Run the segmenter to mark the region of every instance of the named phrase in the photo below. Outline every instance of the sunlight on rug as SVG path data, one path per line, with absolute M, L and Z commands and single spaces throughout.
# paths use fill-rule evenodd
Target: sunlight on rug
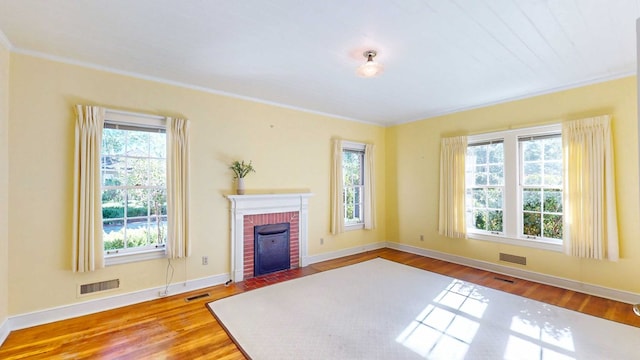
M 308 276 L 225 298 L 208 304 L 214 314 L 237 344 L 251 359 L 553 359 L 635 359 L 640 353 L 640 329 L 586 315 L 382 259 L 369 261 Z

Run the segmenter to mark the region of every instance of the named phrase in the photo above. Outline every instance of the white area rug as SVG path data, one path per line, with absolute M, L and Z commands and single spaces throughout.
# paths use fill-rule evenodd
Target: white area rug
M 228 297 L 208 304 L 215 315 L 246 354 L 255 360 L 278 359 L 460 359 L 640 359 L 640 329 L 590 316 L 382 259 L 369 261 L 308 276 Z

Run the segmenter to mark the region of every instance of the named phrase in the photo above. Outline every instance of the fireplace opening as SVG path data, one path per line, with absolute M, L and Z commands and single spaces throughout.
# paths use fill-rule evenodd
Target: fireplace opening
M 290 223 L 279 223 L 275 224 L 260 225 L 254 227 L 254 276 L 264 275 L 278 271 L 285 270 L 290 268 Z

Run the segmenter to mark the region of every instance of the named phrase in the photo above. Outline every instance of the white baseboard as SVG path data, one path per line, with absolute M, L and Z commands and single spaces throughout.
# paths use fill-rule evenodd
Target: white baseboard
M 631 304 L 640 303 L 640 294 L 622 291 L 548 275 L 454 255 L 392 242 L 379 242 L 375 243 L 332 252 L 309 256 L 304 259 L 306 264 L 311 264 L 383 248 L 385 247 L 480 269 L 563 288 Z M 57 307 L 9 317 L 0 327 L 0 346 L 4 341 L 11 331 L 44 324 L 134 304 L 159 298 L 159 292 L 166 290 L 164 286 L 144 290 Z M 169 285 L 169 296 L 218 285 L 223 284 L 230 279 L 230 275 L 226 273 L 209 277 L 191 280 L 184 283 L 177 283 Z
M 159 292 L 164 291 L 165 286 L 154 288 L 87 301 L 13 316 L 8 319 L 0 330 L 0 340 L 3 333 L 3 330 L 6 326 L 8 331 L 16 330 L 80 316 L 116 308 L 160 298 Z M 168 296 L 172 296 L 178 294 L 213 286 L 223 284 L 230 279 L 229 274 L 218 275 L 171 284 L 168 288 Z
M 377 243 L 369 244 L 357 247 L 331 252 L 319 254 L 318 255 L 308 256 L 303 259 L 303 263 L 308 265 L 311 264 L 343 257 L 357 254 L 365 252 L 384 248 L 388 246 L 387 242 L 379 242 Z
M 640 294 L 613 289 L 596 285 L 584 283 L 564 278 L 547 275 L 527 270 L 519 269 L 488 262 L 467 258 L 460 256 L 434 251 L 397 243 L 389 242 L 387 247 L 406 252 L 446 261 L 479 269 L 489 271 L 539 283 L 558 287 L 583 293 L 631 304 L 640 303 Z
M 9 320 L 7 319 L 6 318 L 0 326 L 0 346 L 2 345 L 8 336 L 11 331 L 10 327 L 9 326 Z

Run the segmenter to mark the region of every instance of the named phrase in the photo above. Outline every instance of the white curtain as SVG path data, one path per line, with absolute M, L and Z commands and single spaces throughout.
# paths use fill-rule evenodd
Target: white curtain
M 466 238 L 465 207 L 465 161 L 467 149 L 467 140 L 466 136 L 457 136 L 459 137 L 443 138 L 441 142 L 440 167 L 440 190 L 439 213 L 439 234 L 454 238 Z
M 618 260 L 619 256 L 613 156 L 613 150 L 610 115 L 597 117 L 563 123 L 562 137 L 563 141 L 564 181 L 564 248 L 566 254 L 584 258 Z
M 167 210 L 168 222 L 167 247 L 167 256 L 172 259 L 181 258 L 190 256 L 191 251 L 189 233 L 189 121 L 184 119 L 167 118 L 166 135 L 167 133 Z
M 344 217 L 343 194 L 344 185 L 343 184 L 343 176 L 342 165 L 343 161 L 342 156 L 342 140 L 338 139 L 334 139 L 332 145 L 331 182 L 331 201 L 330 228 L 331 234 L 335 235 L 344 232 Z
M 72 271 L 77 272 L 90 272 L 104 267 L 102 227 L 101 180 L 101 152 L 102 132 L 105 115 L 105 109 L 100 107 L 76 105 L 74 172 L 73 235 Z
M 376 224 L 375 211 L 375 178 L 374 155 L 374 144 L 365 144 L 364 163 L 364 229 L 375 229 Z

